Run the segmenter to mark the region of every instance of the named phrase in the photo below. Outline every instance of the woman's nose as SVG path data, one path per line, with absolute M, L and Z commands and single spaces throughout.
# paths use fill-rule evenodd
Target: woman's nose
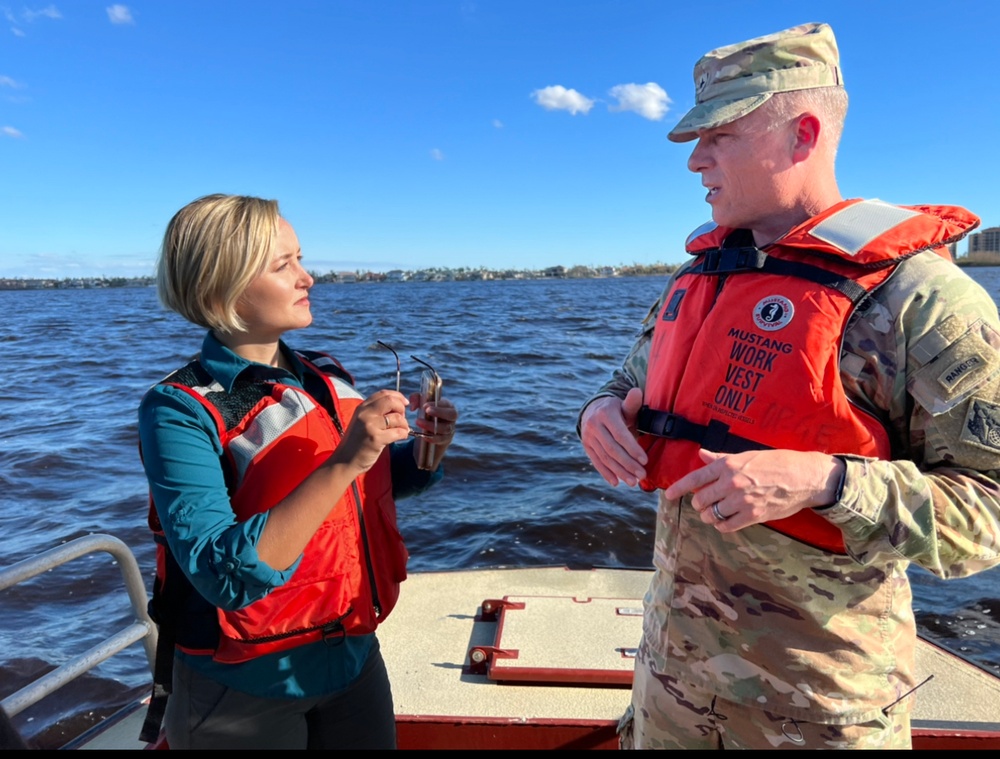
M 314 279 L 311 275 L 300 262 L 299 264 L 300 272 L 300 281 L 303 287 L 309 288 L 313 286 L 314 282 Z

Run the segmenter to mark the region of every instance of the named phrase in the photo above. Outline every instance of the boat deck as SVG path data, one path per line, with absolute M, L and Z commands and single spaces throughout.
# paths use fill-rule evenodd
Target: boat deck
M 559 567 L 473 570 L 414 574 L 405 582 L 397 608 L 378 632 L 391 680 L 401 749 L 455 748 L 616 749 L 615 725 L 628 704 L 634 649 L 641 635 L 641 601 L 651 573 L 639 570 L 571 570 Z M 1000 748 L 1000 679 L 921 639 L 917 652 L 918 678 L 934 677 L 917 691 L 913 720 L 914 748 Z M 120 724 L 79 748 L 144 747 L 136 739 L 145 709 L 139 709 Z
M 640 570 L 569 570 L 557 567 L 479 570 L 415 574 L 406 581 L 396 609 L 378 633 L 392 683 L 402 749 L 413 741 L 428 748 L 431 722 L 468 725 L 469 743 L 488 749 L 490 733 L 500 740 L 498 731 L 473 730 L 474 725 L 497 727 L 507 723 L 579 723 L 578 747 L 612 748 L 613 726 L 628 705 L 633 652 L 641 637 L 641 604 L 651 573 Z M 917 691 L 913 721 L 915 745 L 938 744 L 951 734 L 963 735 L 965 748 L 975 733 L 1000 731 L 1000 679 L 922 640 L 917 648 L 918 681 L 935 676 Z M 515 606 L 495 620 L 484 619 L 482 602 L 507 598 Z M 485 672 L 476 672 L 468 652 L 481 649 L 491 657 Z M 598 686 L 593 682 L 602 679 L 618 685 Z

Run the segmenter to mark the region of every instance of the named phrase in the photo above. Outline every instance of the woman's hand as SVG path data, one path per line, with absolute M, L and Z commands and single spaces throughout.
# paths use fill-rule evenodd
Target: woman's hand
M 410 433 L 406 418 L 407 398 L 395 390 L 380 390 L 359 404 L 339 444 L 324 464 L 307 477 L 284 499 L 270 510 L 258 546 L 258 553 L 261 559 L 274 568 L 286 570 L 300 555 L 335 503 L 347 490 L 355 479 L 374 465 L 388 444 L 407 439 Z
M 393 390 L 380 390 L 365 400 L 357 407 L 340 444 L 331 456 L 330 462 L 349 465 L 359 474 L 368 471 L 375 463 L 385 447 L 394 442 L 404 440 L 410 435 L 406 415 L 407 401 L 405 396 Z
M 458 415 L 458 411 L 449 400 L 442 398 L 436 403 L 430 400 L 421 407 L 419 392 L 410 396 L 410 410 L 419 411 L 416 423 L 417 431 L 422 434 L 414 447 L 414 457 L 417 465 L 433 471 L 437 468 L 454 436 Z M 421 462 L 421 454 L 429 444 L 434 446 L 433 456 Z

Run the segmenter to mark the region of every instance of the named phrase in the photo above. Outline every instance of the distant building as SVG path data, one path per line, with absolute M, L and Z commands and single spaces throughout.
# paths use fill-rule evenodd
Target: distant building
M 971 261 L 996 260 L 1000 261 L 1000 227 L 991 227 L 970 235 L 968 245 L 967 258 Z

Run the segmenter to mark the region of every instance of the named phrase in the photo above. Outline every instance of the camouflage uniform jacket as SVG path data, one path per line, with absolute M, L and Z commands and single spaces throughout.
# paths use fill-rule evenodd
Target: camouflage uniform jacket
M 1000 320 L 990 296 L 954 264 L 927 250 L 903 261 L 895 273 L 849 321 L 843 340 L 840 371 L 849 399 L 883 419 L 895 451 L 891 461 L 849 456 L 841 499 L 823 514 L 843 530 L 848 556 L 816 550 L 759 524 L 727 535 L 702 522 L 687 500 L 667 500 L 660 491 L 654 550 L 654 575 L 645 599 L 644 636 L 659 672 L 731 700 L 793 718 L 836 724 L 867 722 L 916 686 L 913 660 L 916 637 L 907 567 L 912 562 L 943 578 L 965 576 L 1000 563 Z M 650 311 L 622 367 L 587 403 L 607 394 L 623 398 L 632 387 L 644 388 L 652 333 L 664 296 Z M 944 366 L 960 366 L 969 361 L 987 364 L 970 393 L 950 398 L 937 380 Z

